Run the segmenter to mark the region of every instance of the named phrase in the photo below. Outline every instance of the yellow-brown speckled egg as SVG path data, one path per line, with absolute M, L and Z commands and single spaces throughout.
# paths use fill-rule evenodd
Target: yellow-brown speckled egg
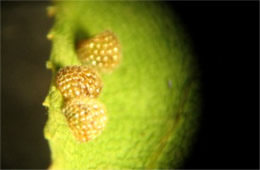
M 114 33 L 110 31 L 106 31 L 104 32 L 99 34 L 87 40 L 83 40 L 79 43 L 77 52 L 80 60 L 84 65 L 87 65 L 95 68 L 102 71 L 110 71 L 114 69 L 119 63 L 121 58 L 121 49 L 120 44 L 118 39 Z
M 83 66 L 68 66 L 59 70 L 56 76 L 56 85 L 57 87 L 60 91 L 65 99 L 71 99 L 76 97 L 83 96 L 92 98 L 96 98 L 100 93 L 102 89 L 103 84 L 100 76 L 94 69 Z
M 64 108 L 63 107 L 63 112 L 74 135 L 78 141 L 82 142 L 86 142 L 90 140 L 94 139 L 101 134 L 105 127 L 107 122 L 107 118 L 105 106 L 100 102 L 98 100 L 84 97 L 79 97 L 73 99 L 66 102 Z

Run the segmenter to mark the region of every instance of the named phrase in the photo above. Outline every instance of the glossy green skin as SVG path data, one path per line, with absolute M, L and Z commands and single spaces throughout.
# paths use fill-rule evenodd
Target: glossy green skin
M 196 65 L 193 57 L 181 28 L 175 16 L 167 7 L 158 2 L 83 2 L 79 3 L 71 2 L 61 2 L 56 4 L 56 12 L 54 25 L 48 36 L 52 38 L 53 46 L 50 59 L 47 63 L 47 67 L 53 70 L 53 81 L 44 104 L 49 109 L 49 118 L 46 124 L 44 132 L 46 139 L 48 139 L 52 155 L 52 163 L 51 168 L 65 168 L 69 169 L 92 168 L 179 168 L 188 153 L 191 142 L 197 127 L 200 106 Z M 121 43 L 123 59 L 117 69 L 110 73 L 102 73 L 104 87 L 98 99 L 106 105 L 109 119 L 106 127 L 102 134 L 94 140 L 84 143 L 79 143 L 73 136 L 61 111 L 63 100 L 59 91 L 55 88 L 54 79 L 57 69 L 69 65 L 80 65 L 75 48 L 75 44 L 78 39 L 90 37 L 107 29 L 112 30 L 118 37 Z

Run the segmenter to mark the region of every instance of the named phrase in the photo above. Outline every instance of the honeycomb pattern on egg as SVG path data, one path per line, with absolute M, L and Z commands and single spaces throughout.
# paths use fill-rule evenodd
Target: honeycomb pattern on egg
M 56 85 L 57 87 L 60 91 L 65 99 L 71 99 L 79 96 L 83 96 L 92 98 L 96 98 L 100 93 L 102 89 L 103 84 L 100 76 L 94 69 L 83 66 L 68 66 L 59 70 L 56 76 Z
M 99 34 L 87 40 L 83 40 L 79 43 L 78 48 L 78 54 L 79 58 L 84 65 L 88 65 L 98 69 L 102 71 L 111 70 L 116 67 L 119 63 L 121 58 L 121 51 L 120 44 L 118 39 L 114 33 L 110 31 L 106 31 L 104 32 Z
M 105 107 L 103 104 L 95 99 L 78 97 L 80 98 L 75 98 L 67 102 L 66 103 L 65 107 L 63 109 L 63 114 L 64 112 L 66 118 L 73 133 L 77 140 L 81 142 L 86 142 L 91 140 L 94 139 L 101 134 L 105 127 L 107 122 L 107 117 Z

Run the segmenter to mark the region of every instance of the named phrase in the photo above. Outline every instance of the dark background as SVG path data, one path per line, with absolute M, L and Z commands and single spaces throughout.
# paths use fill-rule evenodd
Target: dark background
M 1 103 L 2 107 L 1 120 L 1 168 L 10 168 L 14 169 L 19 168 L 25 169 L 32 168 L 47 168 L 50 163 L 50 153 L 47 141 L 43 135 L 43 129 L 47 119 L 47 111 L 41 104 L 47 94 L 51 79 L 51 72 L 45 69 L 45 63 L 49 57 L 51 48 L 51 42 L 46 39 L 46 35 L 51 27 L 53 20 L 47 17 L 45 8 L 49 3 L 31 2 L 2 2 L 1 21 L 1 55 L 2 53 L 1 62 Z
M 187 32 L 191 38 L 196 55 L 198 56 L 201 73 L 202 90 L 203 100 L 203 115 L 197 143 L 195 143 L 193 152 L 183 168 L 225 168 L 246 169 L 253 168 L 258 169 L 259 165 L 259 2 L 250 2 L 179 2 L 175 3 L 169 2 L 169 5 L 177 11 L 180 15 Z
M 194 51 L 198 59 L 201 72 L 201 76 L 203 103 L 203 112 L 198 139 L 193 148 L 191 155 L 185 164 L 183 168 L 258 168 L 259 164 L 259 3 L 255 2 L 163 2 L 178 13 L 192 42 Z M 43 128 L 47 118 L 46 110 L 40 105 L 47 93 L 51 77 L 51 73 L 45 69 L 44 64 L 49 57 L 51 44 L 45 37 L 54 20 L 47 18 L 45 8 L 49 3 L 45 2 L 2 2 L 1 23 L 1 79 L 2 83 L 1 90 L 1 168 L 47 168 L 50 163 L 50 153 L 47 142 L 43 136 Z

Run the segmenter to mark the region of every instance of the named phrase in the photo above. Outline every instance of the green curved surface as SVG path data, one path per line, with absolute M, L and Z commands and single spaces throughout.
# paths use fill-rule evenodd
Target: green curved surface
M 199 84 L 197 78 L 196 64 L 190 51 L 189 46 L 177 19 L 167 6 L 157 2 L 90 2 L 57 2 L 55 8 L 56 12 L 54 25 L 48 37 L 52 37 L 52 49 L 50 59 L 47 63 L 47 67 L 53 70 L 53 79 L 58 68 L 70 65 L 81 65 L 76 54 L 75 45 L 78 39 L 89 37 L 108 29 L 113 31 L 118 37 L 121 43 L 123 56 L 122 61 L 118 68 L 111 73 L 102 74 L 104 85 L 99 100 L 105 104 L 108 112 L 109 120 L 106 128 L 100 136 L 94 140 L 86 143 L 80 143 L 76 141 L 69 128 L 65 118 L 61 111 L 63 100 L 59 92 L 55 87 L 53 80 L 44 104 L 48 108 L 49 117 L 44 130 L 44 134 L 50 145 L 52 161 L 51 168 L 62 168 L 71 169 L 94 168 L 176 168 L 180 167 L 188 153 L 197 125 L 199 113 Z

